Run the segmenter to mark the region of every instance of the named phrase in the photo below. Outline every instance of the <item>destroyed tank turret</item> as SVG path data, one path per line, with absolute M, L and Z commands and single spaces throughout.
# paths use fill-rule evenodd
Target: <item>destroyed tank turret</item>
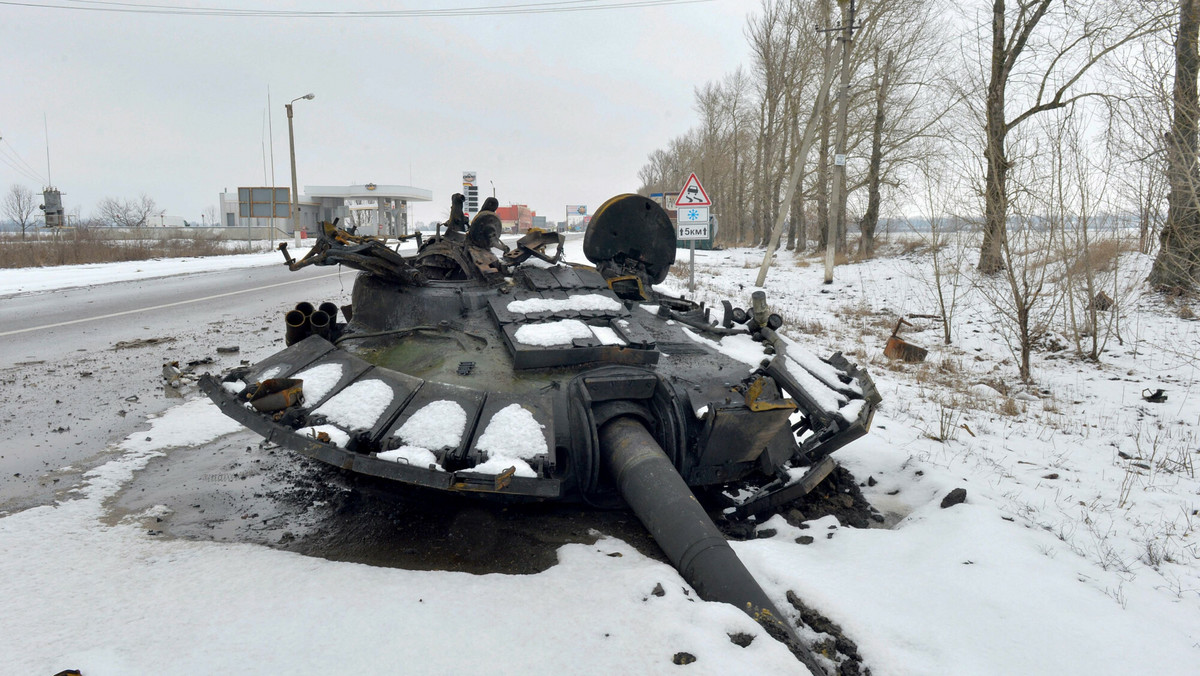
M 418 242 L 417 254 L 404 257 L 378 239 L 353 235 L 326 223 L 313 249 L 300 261 L 283 254 L 290 268 L 340 264 L 359 269 L 350 306 L 302 303 L 285 314 L 288 347 L 258 364 L 202 379 L 201 386 L 225 413 L 274 443 L 344 470 L 437 490 L 514 500 L 578 500 L 600 507 L 631 507 L 682 574 L 704 598 L 735 603 L 782 638 L 795 637 L 691 493 L 691 488 L 722 488 L 735 499 L 729 518 L 758 514 L 804 495 L 833 469 L 830 453 L 867 432 L 879 397 L 868 375 L 838 354 L 822 359 L 780 338 L 782 318 L 770 312 L 764 292 L 756 292 L 745 310 L 725 301 L 717 319 L 710 308 L 656 291 L 676 257 L 675 229 L 660 205 L 639 195 L 620 195 L 600 206 L 584 235 L 583 251 L 594 266 L 563 263 L 563 235 L 533 231 L 504 253 L 484 211 L 465 229 L 460 223 Z

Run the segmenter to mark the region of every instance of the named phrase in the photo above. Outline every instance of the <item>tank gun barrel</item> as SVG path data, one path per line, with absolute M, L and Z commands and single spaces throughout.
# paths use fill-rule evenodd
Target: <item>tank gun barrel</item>
M 621 495 L 683 577 L 704 600 L 730 603 L 744 610 L 775 638 L 783 642 L 815 675 L 825 673 L 741 561 L 695 497 L 668 457 L 640 420 L 630 416 L 620 416 L 605 423 L 598 430 L 602 458 Z

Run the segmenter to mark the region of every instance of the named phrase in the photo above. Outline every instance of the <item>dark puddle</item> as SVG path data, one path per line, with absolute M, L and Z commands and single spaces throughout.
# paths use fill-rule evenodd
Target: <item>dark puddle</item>
M 416 488 L 347 473 L 258 442 L 251 433 L 238 433 L 214 444 L 170 451 L 166 457 L 155 459 L 109 504 L 108 523 L 137 518 L 152 536 L 216 541 L 256 543 L 325 559 L 418 570 L 441 570 L 474 573 L 536 574 L 556 564 L 558 547 L 571 543 L 593 544 L 601 534 L 619 538 L 648 556 L 663 560 L 660 550 L 635 517 L 626 511 L 607 511 L 571 503 L 507 504 Z

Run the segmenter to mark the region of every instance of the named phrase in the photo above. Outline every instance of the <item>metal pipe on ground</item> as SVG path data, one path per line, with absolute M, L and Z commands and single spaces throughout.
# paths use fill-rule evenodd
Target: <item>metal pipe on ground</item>
M 316 309 L 313 304 L 306 301 L 298 302 L 295 309 L 301 312 L 306 316 L 310 316 Z
M 309 316 L 304 314 L 302 310 L 294 309 L 285 313 L 285 344 L 289 346 L 306 338 L 312 333 L 312 328 Z
M 742 609 L 754 619 L 773 637 L 786 644 L 796 657 L 815 674 L 826 673 L 754 579 L 695 497 L 668 457 L 639 419 L 623 415 L 604 423 L 598 431 L 602 458 L 622 496 L 682 576 L 704 600 L 729 603 Z

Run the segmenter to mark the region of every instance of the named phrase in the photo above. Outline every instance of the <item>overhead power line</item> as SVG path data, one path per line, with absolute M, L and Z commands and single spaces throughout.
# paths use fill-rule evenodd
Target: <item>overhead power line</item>
M 7 139 L 2 139 L 7 148 L 0 144 L 0 161 L 26 179 L 45 185 L 46 181 L 33 167 L 23 160 L 13 147 L 8 143 Z
M 713 0 L 563 0 L 547 2 L 519 3 L 489 6 L 481 5 L 456 8 L 379 10 L 276 10 L 222 7 L 198 7 L 99 0 L 64 0 L 34 1 L 0 0 L 0 5 L 48 9 L 134 14 L 271 18 L 316 18 L 333 19 L 356 18 L 416 18 L 543 14 L 642 8 L 707 3 Z

